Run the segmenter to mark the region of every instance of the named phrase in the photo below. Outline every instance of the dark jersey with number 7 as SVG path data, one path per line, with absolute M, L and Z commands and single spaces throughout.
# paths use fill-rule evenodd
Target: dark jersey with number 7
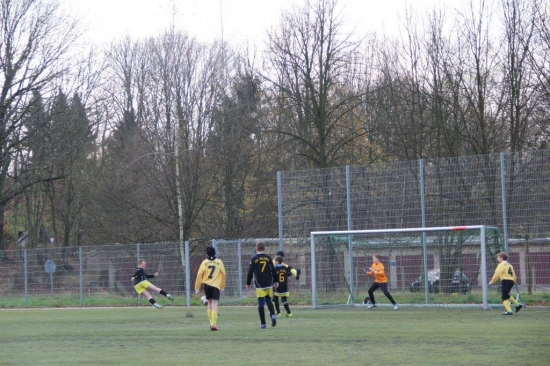
M 250 262 L 246 285 L 249 286 L 254 278 L 254 281 L 256 289 L 266 289 L 271 288 L 276 280 L 276 275 L 274 271 L 274 265 L 271 257 L 263 253 L 259 253 L 252 257 Z

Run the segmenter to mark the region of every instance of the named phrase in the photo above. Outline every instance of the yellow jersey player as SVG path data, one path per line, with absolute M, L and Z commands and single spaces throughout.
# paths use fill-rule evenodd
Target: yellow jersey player
M 223 262 L 220 259 L 216 258 L 216 252 L 214 247 L 210 246 L 206 248 L 206 253 L 207 259 L 203 260 L 199 269 L 198 272 L 195 284 L 195 291 L 198 295 L 201 285 L 204 285 L 204 290 L 205 296 L 208 301 L 207 313 L 210 325 L 210 328 L 213 332 L 218 330 L 217 322 L 218 318 L 218 307 L 220 296 L 220 291 L 223 291 L 225 287 L 226 277 L 226 273 Z
M 513 315 L 511 308 L 510 303 L 514 304 L 516 308 L 516 313 L 522 309 L 524 305 L 519 303 L 514 297 L 510 296 L 510 292 L 517 279 L 513 266 L 508 261 L 508 253 L 502 252 L 497 254 L 497 259 L 499 263 L 491 280 L 488 285 L 491 285 L 495 283 L 499 280 L 501 281 L 501 295 L 503 302 L 506 311 L 501 315 Z
M 272 258 L 268 255 L 264 253 L 265 249 L 265 244 L 262 242 L 258 242 L 255 247 L 256 253 L 251 259 L 246 282 L 246 289 L 249 289 L 253 278 L 256 290 L 256 295 L 258 302 L 258 308 L 261 324 L 260 329 L 266 329 L 265 309 L 264 306 L 267 304 L 271 319 L 271 325 L 276 327 L 276 316 L 272 300 L 273 292 L 273 288 L 277 288 L 277 285 Z

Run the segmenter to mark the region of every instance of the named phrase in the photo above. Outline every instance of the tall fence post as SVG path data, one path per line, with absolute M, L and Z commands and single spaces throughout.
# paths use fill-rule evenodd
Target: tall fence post
M 424 159 L 420 159 L 419 162 L 420 195 L 421 203 L 421 222 L 422 228 L 426 228 L 426 212 L 425 189 L 424 161 Z M 429 304 L 429 286 L 427 278 L 428 274 L 428 268 L 427 261 L 428 263 L 427 246 L 426 234 L 425 230 L 422 234 L 423 261 L 424 273 L 424 282 L 425 298 L 426 304 Z
M 348 234 L 348 245 L 349 271 L 350 285 L 349 289 L 350 293 L 348 299 L 348 304 L 354 304 L 354 293 L 355 295 L 354 286 L 354 272 L 353 257 L 352 236 Z M 347 212 L 347 230 L 352 230 L 352 215 L 351 192 L 351 167 L 346 165 L 346 190 Z
M 277 174 L 277 191 L 278 213 L 278 223 L 279 245 L 279 249 L 282 250 L 284 249 L 283 238 L 283 209 L 282 204 L 283 206 L 282 193 L 282 175 L 280 171 L 278 171 Z
M 141 256 L 140 253 L 140 245 L 138 242 L 136 245 L 136 252 L 137 254 L 136 263 L 138 262 Z M 138 305 L 141 305 L 141 296 L 142 295 L 138 294 Z
M 23 252 L 24 270 L 24 291 L 25 307 L 28 307 L 29 303 L 28 298 L 28 276 L 27 257 L 27 250 L 26 248 Z
M 184 267 L 185 272 L 186 292 L 186 303 L 187 307 L 191 307 L 191 298 L 192 294 L 191 290 L 190 261 L 190 252 L 189 241 L 185 241 L 184 247 L 185 253 L 185 269 Z
M 505 178 L 506 180 L 505 157 L 505 153 L 501 151 L 500 156 L 500 162 L 501 186 L 502 208 L 503 231 L 504 241 L 504 250 L 508 252 L 508 236 L 507 213 L 507 200 L 506 185 Z
M 80 306 L 83 306 L 83 268 L 82 251 L 82 247 L 79 247 L 78 251 L 79 261 L 79 300 Z

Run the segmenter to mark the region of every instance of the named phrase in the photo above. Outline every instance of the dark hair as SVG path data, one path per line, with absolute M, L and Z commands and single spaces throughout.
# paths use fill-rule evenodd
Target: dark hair
M 277 256 L 284 257 L 285 255 L 284 251 L 282 250 L 278 250 L 276 253 Z
M 265 249 L 265 243 L 261 241 L 256 243 L 256 250 L 260 251 L 264 251 Z
M 278 255 L 274 258 L 275 259 L 273 260 L 279 264 L 281 264 L 283 262 L 283 258 L 279 255 Z
M 208 259 L 212 260 L 216 259 L 216 251 L 214 247 L 210 246 L 206 248 L 206 254 L 208 258 Z
M 379 261 L 381 257 L 381 255 L 377 253 L 376 253 L 372 255 L 374 256 L 372 257 L 376 257 Z

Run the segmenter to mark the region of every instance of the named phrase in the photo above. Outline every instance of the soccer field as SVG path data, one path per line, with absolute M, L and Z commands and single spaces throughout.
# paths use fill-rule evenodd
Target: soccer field
M 168 306 L 161 310 L 148 307 L 126 308 L 79 308 L 0 310 L 0 365 L 257 365 L 278 364 L 323 365 L 492 365 L 506 363 L 526 365 L 544 365 L 550 358 L 550 308 L 530 307 L 512 316 L 501 316 L 501 310 L 402 308 L 396 311 L 389 307 L 370 309 L 355 307 L 314 310 L 310 308 L 293 307 L 293 318 L 278 318 L 277 327 L 260 330 L 257 307 L 220 307 L 219 332 L 210 331 L 205 308 L 199 307 L 187 308 Z

